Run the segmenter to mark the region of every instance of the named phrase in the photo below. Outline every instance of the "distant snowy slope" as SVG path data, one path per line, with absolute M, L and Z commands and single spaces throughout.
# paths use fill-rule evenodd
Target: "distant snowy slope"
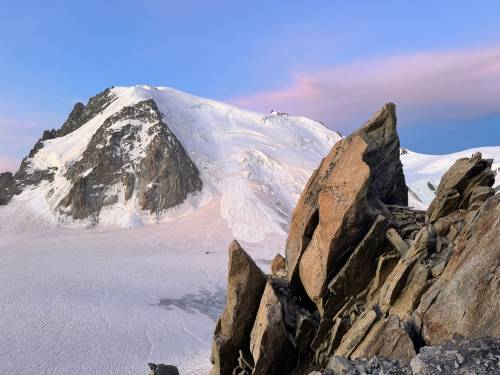
M 36 226 L 51 226 L 59 224 L 76 225 L 95 223 L 128 227 L 139 226 L 146 222 L 165 220 L 184 215 L 214 200 L 220 201 L 220 213 L 236 238 L 256 242 L 262 241 L 267 233 L 284 234 L 293 208 L 309 176 L 340 136 L 319 123 L 305 118 L 276 113 L 265 115 L 239 109 L 230 105 L 194 96 L 169 88 L 156 88 L 148 86 L 115 87 L 97 96 L 100 101 L 93 100 L 87 107 L 95 108 L 89 120 L 67 134 L 43 141 L 34 155 L 26 160 L 22 192 L 14 196 L 8 205 L 0 208 L 0 228 L 19 229 Z M 162 126 L 170 131 L 167 142 L 176 137 L 198 169 L 203 185 L 201 193 L 189 193 L 184 203 L 163 211 L 160 219 L 154 212 L 143 209 L 144 200 L 155 195 L 151 192 L 155 179 L 143 186 L 145 199 L 141 199 L 140 182 L 152 143 L 159 131 L 155 110 Z M 99 160 L 92 161 L 93 154 L 109 148 L 109 152 L 104 156 L 114 161 L 108 168 L 116 168 L 111 171 L 94 166 Z M 77 205 L 83 200 L 93 203 L 97 194 L 102 197 L 95 212 L 87 212 Z M 145 110 L 139 104 L 154 100 Z M 124 182 L 132 175 L 132 184 Z M 133 194 L 126 194 L 131 185 Z M 29 185 L 35 177 L 37 184 Z
M 442 155 L 434 155 L 420 154 L 403 148 L 401 156 L 407 185 L 416 196 L 412 196 L 411 192 L 409 193 L 411 206 L 412 204 L 418 208 L 426 208 L 435 197 L 435 189 L 438 187 L 441 177 L 457 159 L 464 157 L 469 157 L 476 152 L 481 152 L 484 158 L 494 159 L 492 169 L 496 175 L 496 179 L 494 187 L 500 186 L 500 179 L 498 175 L 500 171 L 500 146 L 494 147 L 482 147 L 470 149 L 450 154 Z

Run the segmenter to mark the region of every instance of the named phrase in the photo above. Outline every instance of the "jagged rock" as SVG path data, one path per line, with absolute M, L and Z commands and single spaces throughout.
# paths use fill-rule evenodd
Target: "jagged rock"
M 436 197 L 432 202 L 427 211 L 427 219 L 431 224 L 440 218 L 449 214 L 458 208 L 467 209 L 471 202 L 471 198 L 478 187 L 491 187 L 495 180 L 493 172 L 491 171 L 492 159 L 482 159 L 482 155 L 479 151 L 470 158 L 462 158 L 457 160 L 454 164 L 443 176 L 437 190 Z
M 141 209 L 156 213 L 181 203 L 185 200 L 188 194 L 201 190 L 202 184 L 198 171 L 175 136 L 162 121 L 162 116 L 154 101 L 149 99 L 127 107 L 106 119 L 101 127 L 96 131 L 83 154 L 82 158 L 68 168 L 66 176 L 72 183 L 72 187 L 68 194 L 61 200 L 61 211 L 77 219 L 81 219 L 98 214 L 103 206 L 114 204 L 118 198 L 119 191 L 110 192 L 109 187 L 122 182 L 126 197 L 132 196 L 131 191 L 136 191 Z M 149 132 L 152 138 L 147 146 L 144 157 L 137 161 L 130 160 L 130 154 L 121 151 L 131 148 L 138 139 L 140 128 L 146 123 L 150 125 Z M 118 122 L 129 122 L 131 123 L 116 130 L 113 125 Z M 134 125 L 139 121 L 140 125 Z
M 254 362 L 253 374 L 287 374 L 294 367 L 296 360 L 295 350 L 288 336 L 283 315 L 283 307 L 277 292 L 273 286 L 272 281 L 268 281 L 264 290 L 255 321 L 250 336 L 250 350 L 252 354 Z
M 22 160 L 19 170 L 14 175 L 11 183 L 9 189 L 2 188 L 0 183 L 0 204 L 6 204 L 11 200 L 13 196 L 21 193 L 26 186 L 38 185 L 43 181 L 53 181 L 55 170 L 50 168 L 43 170 L 32 170 L 32 159 L 41 148 L 42 150 L 45 141 L 66 135 L 78 128 L 108 106 L 115 98 L 108 88 L 105 91 L 91 98 L 86 106 L 80 103 L 76 104 L 67 120 L 60 129 L 45 130 L 42 136 L 37 142 L 27 157 Z
M 176 366 L 160 364 L 148 363 L 148 365 L 150 369 L 150 375 L 179 375 L 179 372 Z
M 439 278 L 423 296 L 418 311 L 423 318 L 423 332 L 425 340 L 429 345 L 437 344 L 452 337 L 455 332 L 470 337 L 478 337 L 490 335 L 500 336 L 500 273 L 500 248 L 498 240 L 500 236 L 500 194 L 486 200 L 477 214 L 469 216 L 468 221 L 459 236 L 452 256 Z
M 281 254 L 277 254 L 273 259 L 272 263 L 271 264 L 271 271 L 272 275 L 278 276 L 282 276 L 286 271 L 286 263 L 285 259 Z
M 233 241 L 229 247 L 228 276 L 228 281 L 226 307 L 216 327 L 212 347 L 212 363 L 214 364 L 211 374 L 232 375 L 233 369 L 238 366 L 239 351 L 249 352 L 250 336 L 261 298 L 266 282 L 264 274 L 245 251 L 241 247 L 237 241 Z
M 370 374 L 377 375 L 411 375 L 412 373 L 410 367 L 402 364 L 397 361 L 383 358 L 362 359 L 350 360 L 344 357 L 334 356 L 329 365 L 329 370 L 333 371 L 333 374 L 327 370 L 322 373 L 324 375 L 359 375 L 361 374 L 366 375 Z
M 343 265 L 371 225 L 377 213 L 384 209 L 382 203 L 407 205 L 407 190 L 399 156 L 399 141 L 396 130 L 395 105 L 388 104 L 354 134 L 338 142 L 311 177 L 295 209 L 286 248 L 289 279 L 294 290 L 299 290 L 303 287 L 307 295 L 321 311 L 325 292 L 324 285 L 328 277 L 336 273 Z
M 477 375 L 496 374 L 500 373 L 500 340 L 488 337 L 476 340 L 471 340 L 455 336 L 452 340 L 435 347 L 423 347 L 415 358 L 411 362 L 411 368 L 414 375 L 455 374 L 460 375 L 473 374 Z
M 437 190 L 437 195 L 427 213 L 405 207 L 399 196 L 401 190 L 398 168 L 392 153 L 395 138 L 393 108 L 387 106 L 361 129 L 337 144 L 314 173 L 302 195 L 292 220 L 292 227 L 287 243 L 287 264 L 288 280 L 270 276 L 252 332 L 251 350 L 253 355 L 252 372 L 256 374 L 289 373 L 295 375 L 307 374 L 314 370 L 322 374 L 412 374 L 409 364 L 422 346 L 444 342 L 457 332 L 472 337 L 500 334 L 500 245 L 500 194 L 491 197 L 491 161 L 482 159 L 480 154 L 460 160 L 445 174 Z M 284 268 L 279 257 L 271 269 L 276 274 Z M 248 366 L 236 369 L 243 374 L 249 374 Z M 422 364 L 418 373 L 428 375 Z M 290 354 L 292 358 L 283 355 L 284 346 Z M 437 351 L 435 363 L 443 360 Z M 388 360 L 381 357 L 396 359 L 401 362 Z M 390 159 L 394 166 L 386 165 Z
M 335 355 L 342 356 L 350 356 L 352 353 L 365 337 L 373 325 L 379 318 L 379 313 L 373 309 L 370 309 L 363 314 L 352 326 L 343 337 L 341 342 L 339 346 L 335 352 Z
M 413 342 L 402 324 L 401 320 L 396 315 L 391 315 L 387 318 L 376 322 L 368 334 L 362 342 L 351 355 L 351 358 L 370 358 L 375 356 L 399 360 L 408 364 L 416 354 Z

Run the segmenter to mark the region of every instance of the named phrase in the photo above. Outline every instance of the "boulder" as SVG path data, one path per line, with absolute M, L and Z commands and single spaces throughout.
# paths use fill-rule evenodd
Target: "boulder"
M 321 312 L 325 296 L 325 281 L 339 271 L 370 227 L 376 216 L 384 210 L 383 203 L 407 205 L 407 191 L 399 155 L 399 141 L 396 130 L 395 105 L 387 104 L 354 134 L 338 142 L 313 174 L 301 196 L 293 215 L 290 232 L 286 247 L 286 253 L 288 268 L 288 277 L 294 290 L 303 290 Z
M 179 372 L 176 366 L 170 365 L 160 364 L 148 363 L 148 365 L 150 369 L 150 375 L 179 375 Z
M 245 251 L 241 247 L 237 241 L 232 241 L 229 247 L 228 279 L 226 308 L 220 318 L 215 331 L 212 347 L 212 361 L 214 365 L 211 374 L 230 375 L 238 365 L 239 351 L 242 350 L 248 352 L 249 348 L 250 336 L 266 281 L 264 274 Z

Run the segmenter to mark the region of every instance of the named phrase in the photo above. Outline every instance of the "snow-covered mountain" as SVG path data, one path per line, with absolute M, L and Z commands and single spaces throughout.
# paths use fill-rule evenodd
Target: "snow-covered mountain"
M 170 88 L 143 86 L 110 88 L 91 98 L 87 105 L 77 103 L 62 128 L 45 132 L 14 176 L 7 174 L 0 175 L 0 204 L 9 204 L 0 207 L 0 231 L 53 226 L 61 224 L 72 226 L 102 225 L 128 227 L 137 227 L 149 222 L 174 219 L 186 215 L 215 200 L 219 205 L 219 212 L 236 238 L 259 243 L 268 234 L 284 235 L 293 208 L 308 178 L 321 159 L 341 136 L 315 121 L 278 112 L 265 115 L 243 110 L 230 105 L 190 95 Z M 474 149 L 448 155 L 422 155 L 403 148 L 401 154 L 408 186 L 410 205 L 424 209 L 432 200 L 441 175 L 457 158 L 472 154 Z M 478 148 L 486 157 L 495 159 L 494 170 L 500 169 L 500 147 Z
M 182 374 L 195 375 L 208 373 L 210 344 L 216 318 L 223 307 L 228 243 L 235 237 L 263 269 L 267 269 L 275 252 L 283 252 L 289 217 L 310 175 L 340 136 L 318 122 L 277 112 L 264 115 L 166 88 L 135 86 L 108 89 L 90 99 L 87 105 L 77 104 L 61 128 L 45 132 L 15 174 L 0 174 L 0 351 L 0 373 L 47 374 L 145 374 L 147 362 L 177 363 Z M 500 147 L 489 147 L 448 155 L 423 155 L 402 149 L 401 158 L 410 190 L 410 205 L 423 208 L 431 201 L 440 177 L 457 158 L 480 150 L 485 157 L 496 159 L 492 169 L 499 170 Z
M 284 234 L 291 211 L 313 169 L 340 136 L 319 123 L 302 117 L 294 117 L 278 112 L 264 115 L 242 110 L 229 105 L 193 96 L 168 88 L 135 86 L 111 88 L 92 98 L 86 106 L 78 104 L 60 130 L 47 131 L 22 164 L 20 171 L 11 178 L 10 187 L 3 189 L 4 202 L 8 205 L 0 208 L 0 227 L 54 225 L 59 223 L 83 225 L 98 224 L 136 227 L 148 222 L 182 216 L 214 200 L 219 201 L 220 213 L 236 238 L 259 243 L 269 233 Z

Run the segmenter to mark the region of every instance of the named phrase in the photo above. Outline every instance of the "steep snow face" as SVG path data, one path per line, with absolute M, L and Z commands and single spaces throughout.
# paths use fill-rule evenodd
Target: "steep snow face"
M 121 182 L 107 187 L 107 192 L 113 195 L 113 203 L 103 207 L 99 214 L 99 224 L 135 227 L 147 222 L 167 220 L 186 215 L 215 200 L 220 208 L 220 213 L 236 238 L 252 242 L 261 242 L 267 234 L 285 234 L 291 212 L 309 176 L 340 136 L 319 123 L 302 117 L 295 117 L 275 112 L 265 115 L 239 109 L 229 105 L 189 95 L 169 88 L 144 86 L 112 88 L 109 94 L 113 99 L 110 104 L 86 123 L 67 135 L 46 141 L 30 161 L 30 172 L 41 170 L 55 171 L 53 181 L 45 180 L 37 186 L 27 188 L 6 206 L 0 208 L 0 229 L 22 229 L 30 226 L 76 225 L 89 224 L 84 220 L 76 221 L 59 208 L 61 203 L 74 186 L 67 173 L 81 159 L 95 135 L 103 127 L 107 120 L 127 107 L 152 99 L 162 115 L 162 121 L 178 139 L 199 171 L 203 185 L 201 193 L 189 195 L 184 203 L 158 216 L 141 210 L 136 193 L 128 200 Z M 135 143 L 124 151 L 132 164 L 143 156 L 152 138 L 151 133 L 152 122 L 138 120 L 116 121 L 108 130 L 118 133 L 123 127 L 132 125 L 137 134 Z M 81 178 L 92 171 L 80 171 Z
M 496 178 L 494 186 L 497 190 L 500 185 L 500 179 L 498 175 L 500 171 L 500 145 L 493 147 L 483 147 L 465 150 L 455 153 L 444 155 L 429 155 L 416 153 L 406 149 L 401 153 L 401 160 L 403 164 L 406 182 L 411 191 L 409 193 L 409 205 L 419 209 L 426 209 L 435 196 L 435 192 L 442 176 L 454 163 L 458 158 L 469 157 L 476 152 L 481 152 L 484 158 L 494 159 L 492 169 L 496 175 Z

